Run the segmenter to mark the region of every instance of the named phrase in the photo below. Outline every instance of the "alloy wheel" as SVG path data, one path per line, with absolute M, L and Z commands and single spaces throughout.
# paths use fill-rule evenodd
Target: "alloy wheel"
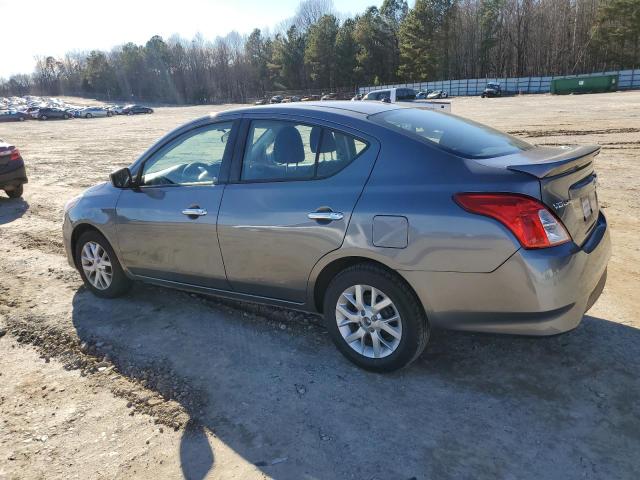
M 113 275 L 111 260 L 107 252 L 102 246 L 95 242 L 86 242 L 82 249 L 81 258 L 82 268 L 88 281 L 96 288 L 100 290 L 107 290 L 111 284 Z
M 371 286 L 358 284 L 350 287 L 343 291 L 337 302 L 335 315 L 338 329 L 344 340 L 353 350 L 368 358 L 383 358 L 393 353 L 398 347 L 402 338 L 402 321 L 398 310 L 391 299 L 380 290 Z

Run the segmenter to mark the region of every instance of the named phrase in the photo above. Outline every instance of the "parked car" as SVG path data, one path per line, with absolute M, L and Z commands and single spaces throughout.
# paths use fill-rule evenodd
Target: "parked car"
M 165 136 L 129 167 L 113 172 L 110 183 L 96 185 L 64 205 L 63 237 L 69 264 L 77 268 L 87 288 L 97 296 L 111 298 L 127 292 L 133 279 L 200 293 L 289 307 L 323 314 L 331 337 L 344 356 L 363 368 L 379 371 L 395 370 L 415 360 L 424 349 L 432 326 L 475 331 L 549 336 L 573 329 L 602 292 L 611 249 L 607 223 L 597 201 L 594 163 L 599 147 L 538 147 L 485 126 L 448 114 L 380 103 L 348 101 L 229 110 L 195 120 Z
M 424 91 L 420 91 L 416 93 L 416 99 L 420 99 L 422 100 L 427 99 L 429 94 L 432 93 L 432 90 L 428 90 Z
M 13 110 L 8 110 L 4 111 L 0 111 L 0 122 L 17 121 L 23 121 L 32 118 L 26 112 Z
M 497 83 L 488 83 L 482 93 L 481 96 L 483 98 L 499 97 L 502 96 L 502 92 L 501 85 Z
M 434 91 L 433 91 L 427 95 L 427 99 L 439 99 L 448 98 L 448 94 L 446 91 L 440 90 L 436 90 Z
M 39 114 L 40 107 L 36 106 L 30 106 L 24 111 L 33 119 L 37 119 Z
M 113 114 L 111 115 L 118 115 L 122 114 L 123 108 L 124 110 L 124 106 L 120 105 L 108 105 L 104 107 Z
M 270 102 L 268 98 L 261 98 L 263 99 L 259 99 L 254 102 L 254 105 L 265 105 L 270 103 Z
M 317 101 L 321 100 L 321 96 L 319 95 L 308 95 L 303 97 L 302 96 L 301 101 L 304 102 L 313 101 Z
M 140 105 L 126 105 L 122 110 L 122 114 L 126 115 L 143 114 L 149 114 L 154 113 L 153 109 L 152 108 Z
M 283 100 L 283 96 L 279 95 L 276 95 L 271 97 L 270 102 L 272 104 L 277 104 L 282 102 Z
M 337 100 L 338 98 L 338 94 L 336 93 L 327 93 L 329 94 L 324 94 L 321 96 L 321 100 L 323 101 L 332 100 Z
M 400 105 L 405 107 L 410 106 L 414 108 L 439 110 L 447 112 L 451 112 L 451 103 L 442 101 L 436 102 L 417 98 L 417 92 L 410 88 L 398 88 L 394 87 L 392 88 L 370 91 L 361 99 L 364 101 L 376 101 L 386 103 L 400 103 Z
M 64 119 L 68 119 L 73 118 L 73 113 L 65 109 L 54 107 L 47 107 L 38 109 L 37 118 L 41 120 L 46 120 L 56 118 Z
M 113 114 L 113 112 L 105 108 L 101 107 L 87 107 L 82 109 L 78 112 L 80 117 L 83 118 L 106 117 L 111 117 Z
M 17 198 L 22 196 L 23 192 L 23 185 L 28 182 L 25 169 L 24 161 L 18 148 L 0 139 L 0 189 L 4 190 L 7 195 L 11 198 Z
M 361 94 L 355 94 L 351 99 L 351 101 L 358 101 L 362 100 L 363 95 Z

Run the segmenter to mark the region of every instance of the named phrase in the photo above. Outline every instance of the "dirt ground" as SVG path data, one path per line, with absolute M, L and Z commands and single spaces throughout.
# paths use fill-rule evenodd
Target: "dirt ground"
M 409 368 L 391 375 L 369 374 L 351 365 L 334 349 L 319 319 L 289 311 L 221 301 L 139 284 L 126 298 L 104 301 L 89 294 L 63 256 L 60 234 L 63 202 L 134 159 L 159 136 L 186 121 L 226 106 L 158 108 L 155 114 L 101 119 L 0 124 L 0 137 L 19 145 L 27 162 L 30 182 L 21 201 L 0 197 L 0 479 L 80 478 L 295 479 L 635 479 L 640 473 L 640 91 L 567 97 L 535 96 L 495 99 L 453 98 L 453 112 L 505 130 L 538 144 L 595 143 L 604 146 L 597 160 L 599 195 L 610 223 L 614 249 L 605 293 L 575 331 L 555 337 L 528 338 L 436 331 L 422 358 Z

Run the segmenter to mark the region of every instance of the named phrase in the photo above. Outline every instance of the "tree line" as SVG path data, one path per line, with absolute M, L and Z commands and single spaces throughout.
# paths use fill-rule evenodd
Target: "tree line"
M 127 43 L 107 51 L 95 50 L 84 53 L 68 53 L 62 59 L 49 56 L 37 58 L 34 73 L 11 76 L 8 80 L 0 79 L 0 95 L 85 95 L 108 99 L 134 99 L 180 103 L 242 102 L 279 90 L 327 92 L 341 88 L 351 90 L 357 86 L 446 79 L 553 75 L 571 74 L 637 67 L 640 63 L 640 0 L 416 0 L 412 9 L 405 0 L 384 0 L 380 7 L 371 6 L 356 16 L 346 17 L 335 11 L 331 0 L 302 0 L 293 18 L 282 22 L 272 33 L 256 29 L 246 37 L 234 32 L 210 41 L 200 34 L 190 40 L 174 36 L 168 39 L 154 36 L 144 45 Z

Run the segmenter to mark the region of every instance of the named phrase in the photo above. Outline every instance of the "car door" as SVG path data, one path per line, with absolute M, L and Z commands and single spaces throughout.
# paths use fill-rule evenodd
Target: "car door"
M 344 127 L 338 128 L 303 118 L 256 117 L 243 121 L 244 141 L 237 146 L 230 183 L 225 188 L 218 221 L 218 234 L 229 282 L 235 290 L 243 293 L 300 303 L 305 301 L 307 281 L 312 268 L 321 257 L 341 246 L 353 210 L 376 159 L 379 147 L 375 139 Z
M 224 163 L 230 161 L 233 139 L 233 121 L 228 121 L 209 125 L 183 133 L 151 155 L 141 168 L 138 177 L 139 187 L 122 191 L 117 204 L 117 234 L 119 251 L 124 264 L 135 275 L 214 288 L 228 288 L 217 237 L 216 222 L 224 185 L 220 178 Z

